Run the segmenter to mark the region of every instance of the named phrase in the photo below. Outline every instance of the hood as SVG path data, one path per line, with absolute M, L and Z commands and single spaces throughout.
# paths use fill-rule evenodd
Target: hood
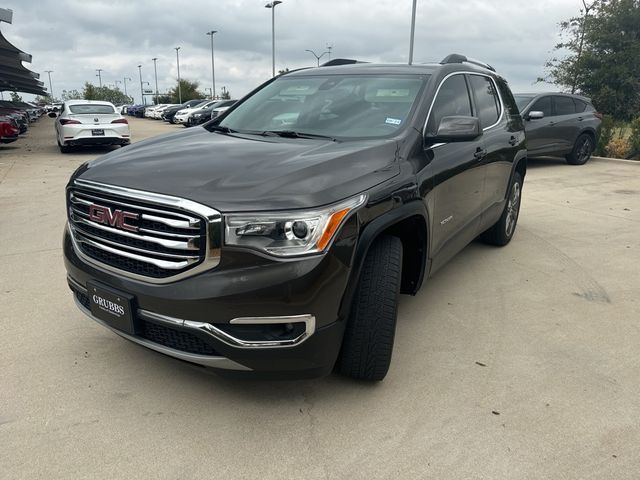
M 200 126 L 190 130 L 143 141 L 115 151 L 86 164 L 77 171 L 74 177 L 98 182 L 187 198 L 225 212 L 317 207 L 338 201 L 366 190 L 398 174 L 397 143 L 391 139 L 341 142 L 327 140 L 253 136 L 210 132 Z

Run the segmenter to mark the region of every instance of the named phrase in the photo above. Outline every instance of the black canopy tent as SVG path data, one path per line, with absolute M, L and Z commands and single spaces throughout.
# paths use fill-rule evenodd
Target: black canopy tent
M 0 32 L 0 91 L 13 91 L 46 96 L 47 93 L 43 83 L 38 80 L 40 75 L 25 68 L 21 62 L 26 62 L 31 63 L 32 56 L 20 50 L 10 43 Z M 12 11 L 7 9 L 0 9 L 0 22 L 12 23 Z

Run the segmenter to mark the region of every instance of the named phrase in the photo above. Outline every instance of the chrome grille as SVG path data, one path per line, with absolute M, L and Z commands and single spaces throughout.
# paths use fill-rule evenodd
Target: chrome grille
M 219 261 L 220 230 L 220 215 L 217 211 L 188 200 L 91 182 L 76 180 L 74 186 L 67 190 L 67 202 L 69 227 L 76 251 L 85 259 L 108 270 L 115 270 L 135 278 L 161 283 L 197 273 L 206 268 L 213 268 Z M 118 212 L 127 212 L 129 218 L 124 226 L 114 220 Z M 109 217 L 105 220 L 95 216 L 96 208 L 108 211 Z

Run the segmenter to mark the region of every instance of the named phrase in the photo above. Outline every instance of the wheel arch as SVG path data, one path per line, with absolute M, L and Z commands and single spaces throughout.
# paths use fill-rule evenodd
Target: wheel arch
M 340 309 L 340 317 L 348 319 L 351 304 L 360 276 L 364 260 L 372 244 L 382 235 L 392 235 L 401 239 L 403 246 L 403 260 L 401 293 L 414 295 L 419 290 L 424 278 L 428 273 L 430 262 L 429 257 L 428 212 L 421 200 L 415 200 L 387 212 L 364 226 L 360 233 L 356 247 L 350 276 Z

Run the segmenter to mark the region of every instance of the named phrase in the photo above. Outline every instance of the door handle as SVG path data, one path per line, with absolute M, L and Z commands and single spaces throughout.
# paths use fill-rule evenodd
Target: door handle
M 515 136 L 511 136 L 509 142 L 508 142 L 511 146 L 515 146 L 518 142 L 517 138 Z
M 474 153 L 474 159 L 479 161 L 480 160 L 481 160 L 486 156 L 487 152 L 486 150 L 478 148 Z

